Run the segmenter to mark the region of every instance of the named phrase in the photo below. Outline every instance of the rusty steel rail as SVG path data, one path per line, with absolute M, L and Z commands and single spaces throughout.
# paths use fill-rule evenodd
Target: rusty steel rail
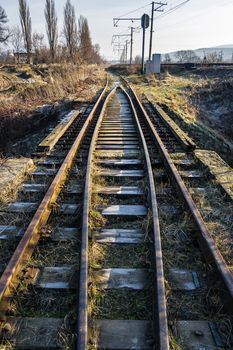
M 161 243 L 159 222 L 155 189 L 152 169 L 149 154 L 144 136 L 137 115 L 136 110 L 130 97 L 125 90 L 121 87 L 122 90 L 128 99 L 132 107 L 138 129 L 143 146 L 148 174 L 150 189 L 150 197 L 153 223 L 155 264 L 154 268 L 155 270 L 155 295 L 154 324 L 154 331 L 156 344 L 156 348 L 160 350 L 169 350 L 169 337 L 167 321 L 166 304 L 163 266 L 162 257 Z M 91 190 L 91 181 L 92 163 L 95 144 L 105 111 L 109 100 L 115 92 L 117 88 L 114 88 L 106 99 L 93 135 L 89 152 L 85 187 L 82 231 L 81 254 L 80 272 L 79 293 L 78 322 L 78 330 L 77 335 L 78 341 L 77 350 L 86 350 L 88 341 L 88 321 L 87 312 L 88 302 L 87 298 L 88 286 L 88 230 L 89 213 Z
M 173 135 L 175 138 L 187 152 L 192 152 L 196 149 L 196 145 L 194 141 L 183 131 L 180 128 L 167 114 L 157 103 L 152 103 L 144 93 L 146 99 L 150 106 L 156 114 L 160 119 Z M 124 77 L 120 75 L 120 78 L 127 87 L 130 91 L 131 90 L 131 86 L 128 82 Z
M 216 244 L 211 234 L 207 228 L 203 219 L 188 190 L 172 160 L 149 117 L 146 112 L 139 99 L 132 87 L 128 84 L 127 84 L 134 99 L 149 128 L 158 147 L 163 160 L 164 164 L 168 171 L 181 196 L 193 219 L 195 223 L 198 228 L 197 234 L 200 242 L 200 247 L 204 254 L 207 261 L 211 261 L 215 266 L 226 288 L 227 294 L 232 306 L 233 304 L 233 277 L 224 259 L 216 245 Z
M 11 289 L 18 275 L 23 269 L 31 256 L 40 238 L 40 230 L 42 226 L 46 224 L 52 210 L 52 205 L 57 199 L 62 189 L 62 187 L 68 175 L 68 172 L 71 167 L 78 149 L 93 118 L 108 87 L 108 80 L 102 92 L 85 122 L 81 130 L 68 153 L 57 173 L 44 197 L 34 215 L 21 240 L 18 245 L 7 266 L 0 279 L 0 316 L 3 317 L 7 308 L 7 300 L 11 293 Z
M 138 117 L 137 113 L 131 98 L 127 92 L 122 88 L 130 103 L 135 117 L 137 126 L 143 146 L 144 153 L 145 157 L 149 183 L 150 191 L 150 197 L 152 216 L 153 225 L 154 255 L 154 268 L 155 274 L 154 278 L 155 288 L 156 293 L 155 298 L 156 302 L 154 308 L 154 330 L 156 346 L 156 350 L 169 350 L 169 336 L 167 319 L 166 302 L 164 276 L 163 262 L 161 242 L 160 228 L 158 212 L 158 208 L 155 187 L 151 162 L 146 142 Z
M 91 184 L 92 162 L 93 160 L 95 143 L 97 138 L 99 129 L 107 106 L 109 100 L 115 92 L 117 88 L 114 88 L 107 96 L 104 103 L 97 123 L 93 134 L 91 144 L 89 150 L 87 167 L 85 183 L 84 198 L 83 211 L 82 228 L 81 251 L 80 263 L 79 282 L 79 292 L 78 311 L 77 320 L 78 318 L 77 343 L 77 350 L 87 350 L 88 334 L 88 319 L 87 315 L 88 295 L 88 244 L 89 222 L 89 212 L 91 193 Z
M 80 115 L 80 111 L 72 111 L 64 118 L 60 122 L 46 138 L 39 144 L 37 148 L 38 152 L 46 152 L 51 151 L 59 140 L 65 133 L 68 129 Z M 73 113 L 71 114 L 73 114 L 70 119 L 69 114 Z M 68 121 L 67 120 L 68 117 L 69 118 Z
M 157 103 L 153 103 L 146 97 L 147 100 L 150 106 L 172 133 L 177 140 L 187 152 L 191 152 L 195 150 L 196 146 L 195 142 L 184 132 L 180 129 L 180 128 L 168 115 Z

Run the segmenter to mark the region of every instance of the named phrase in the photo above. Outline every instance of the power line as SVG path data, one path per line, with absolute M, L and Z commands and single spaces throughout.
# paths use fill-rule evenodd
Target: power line
M 181 3 L 175 6 L 169 10 L 160 15 L 157 16 L 156 19 L 161 19 L 159 18 L 164 17 L 174 12 L 185 5 L 186 4 L 192 0 L 186 0 Z
M 138 18 L 132 17 L 128 18 L 126 17 L 122 18 L 120 17 L 116 17 L 118 18 L 113 18 L 113 21 L 114 27 L 118 27 L 119 20 L 120 21 L 131 21 L 133 24 L 135 21 L 139 21 L 142 19 L 140 18 L 136 17 Z
M 123 15 L 119 16 L 119 18 L 121 18 L 133 13 L 134 13 L 140 10 L 149 6 L 150 5 L 152 4 L 150 3 L 148 4 L 143 6 L 129 12 Z
M 180 20 L 176 22 L 171 22 L 173 23 L 164 26 L 160 26 L 158 29 L 159 31 L 169 28 L 173 27 L 182 23 L 186 23 L 187 21 L 189 22 L 195 20 L 196 18 L 200 18 L 200 14 L 193 14 L 193 15 L 183 18 Z
M 124 34 L 113 35 L 112 38 L 112 44 L 116 44 L 115 39 L 117 39 L 120 41 L 117 43 L 121 44 L 120 43 L 121 38 L 128 37 L 130 37 L 130 41 L 126 40 L 126 62 L 127 60 L 127 54 L 128 44 L 130 44 L 130 65 L 132 64 L 133 54 L 133 50 L 134 36 L 134 32 L 138 29 L 131 26 L 130 29 L 130 33 Z
M 156 17 L 158 19 L 162 17 L 164 17 L 174 12 L 179 9 L 185 5 L 192 0 L 186 0 L 181 3 L 173 7 L 164 13 Z
M 125 17 L 140 10 L 147 7 L 152 5 L 152 7 L 151 24 L 150 42 L 149 51 L 149 59 L 151 56 L 152 51 L 153 31 L 153 26 L 154 16 L 156 20 L 164 17 L 174 12 L 192 0 L 185 0 L 181 2 L 177 0 L 171 2 L 171 8 L 160 15 L 155 17 L 154 14 L 155 11 L 163 12 L 163 7 L 168 4 L 166 3 L 151 1 L 153 2 L 128 12 L 116 18 L 113 18 L 113 22 L 115 27 L 118 27 L 118 23 L 121 21 L 131 21 L 131 23 L 137 22 L 137 21 L 141 20 L 141 18 L 131 17 Z M 133 39 L 132 24 L 131 27 L 131 60 L 130 60 L 132 63 L 132 51 Z M 125 54 L 126 53 L 121 54 L 124 56 Z M 119 34 L 119 36 L 121 35 L 123 34 Z M 125 51 L 127 52 L 127 48 Z M 154 6 L 156 5 L 157 7 Z
M 171 10 L 169 9 L 173 8 L 181 2 L 181 0 L 177 0 L 173 1 L 174 0 L 170 1 L 169 2 L 168 6 L 169 6 L 168 10 Z

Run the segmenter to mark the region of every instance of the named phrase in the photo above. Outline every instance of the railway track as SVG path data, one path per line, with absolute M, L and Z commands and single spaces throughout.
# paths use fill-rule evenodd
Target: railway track
M 98 349 L 178 349 L 177 339 L 182 344 L 180 348 L 195 349 L 231 349 L 232 342 L 230 308 L 232 304 L 233 289 L 232 276 L 226 262 L 217 247 L 190 193 L 200 194 L 199 182 L 202 174 L 193 168 L 197 166 L 190 154 L 194 146 L 188 139 L 182 139 L 166 125 L 146 100 L 141 103 L 132 89 L 124 82 L 124 88 L 116 82 L 111 89 L 106 87 L 96 101 L 85 113 L 75 120 L 45 158 L 39 153 L 38 166 L 29 183 L 23 185 L 20 201 L 9 205 L 1 219 L 1 238 L 4 242 L 6 254 L 0 284 L 1 338 L 7 348 L 34 349 Z

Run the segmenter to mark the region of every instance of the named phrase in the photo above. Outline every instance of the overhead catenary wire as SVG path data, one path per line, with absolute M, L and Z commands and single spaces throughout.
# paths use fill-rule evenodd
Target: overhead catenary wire
M 174 1 L 176 2 L 172 2 L 171 6 L 173 6 L 168 10 L 166 11 L 162 14 L 155 17 L 155 19 L 160 18 L 171 13 L 175 11 L 186 4 L 187 3 L 191 1 L 192 0 L 186 0 L 180 3 L 179 4 L 179 0 Z M 119 18 L 124 18 L 126 16 L 136 12 L 147 7 L 151 5 L 151 2 L 147 4 L 138 8 L 128 12 L 118 17 Z M 146 14 L 150 15 L 150 9 L 147 9 L 149 10 L 145 12 Z M 126 28 L 128 27 L 124 26 L 123 27 L 122 25 L 117 27 Z
M 169 11 L 166 11 L 163 13 L 155 17 L 157 19 L 161 19 L 159 18 L 164 17 L 174 12 L 185 5 L 192 0 L 186 0 L 184 1 L 168 10 Z
M 134 12 L 146 7 L 150 5 L 150 3 L 139 8 L 129 12 L 119 17 L 115 18 L 113 18 L 113 22 L 115 27 L 118 27 L 118 22 L 121 21 L 131 21 L 133 24 L 134 22 L 135 21 L 139 21 L 141 20 L 141 16 L 140 18 L 130 18 L 124 17 Z M 126 34 L 122 35 L 122 34 L 115 35 L 112 37 L 117 37 L 118 35 L 119 44 L 121 41 L 121 36 L 131 36 L 131 40 L 129 41 L 130 45 L 130 64 L 132 64 L 133 46 L 133 37 L 134 31 L 135 31 L 139 28 L 137 27 L 139 26 L 135 27 L 131 24 L 131 26 L 127 28 L 130 29 L 130 34 Z M 125 50 L 126 54 L 126 58 L 125 60 L 127 64 L 128 41 L 126 41 Z M 124 50 L 121 57 L 124 56 Z M 112 43 L 113 45 L 113 41 L 112 39 Z
M 127 13 L 123 15 L 119 16 L 119 18 L 122 18 L 128 15 L 136 12 L 147 7 L 151 5 L 151 2 L 146 5 L 140 7 Z
M 192 0 L 185 0 L 181 2 L 179 1 L 181 0 L 174 0 L 176 1 L 172 1 L 170 4 L 171 7 L 166 11 L 160 15 L 155 17 L 155 19 L 159 19 L 164 17 L 176 11 L 186 4 Z M 147 4 L 138 8 L 133 10 L 126 13 L 125 14 L 113 19 L 115 21 L 116 20 L 120 21 L 123 20 L 127 20 L 131 18 L 124 18 L 124 17 L 136 12 L 147 7 L 152 5 L 153 7 L 154 2 L 151 3 Z M 151 40 L 150 38 L 151 43 L 150 46 L 150 50 L 149 57 L 151 56 L 152 46 L 152 34 L 151 34 Z M 114 26 L 118 26 L 117 23 L 118 22 L 114 22 Z M 161 5 L 168 5 L 166 4 L 165 3 Z M 151 29 L 151 33 L 154 33 L 153 32 Z M 149 8 L 148 11 L 149 13 Z M 149 15 L 151 18 L 150 14 Z

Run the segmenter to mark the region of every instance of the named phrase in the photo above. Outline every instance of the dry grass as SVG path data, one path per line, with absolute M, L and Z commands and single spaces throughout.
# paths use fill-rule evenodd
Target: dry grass
M 226 201 L 224 197 L 218 188 L 214 183 L 211 183 L 207 186 L 205 186 L 205 194 L 200 194 L 192 195 L 193 200 L 197 206 L 201 211 L 205 222 L 208 229 L 214 239 L 217 246 L 226 261 L 229 266 L 232 266 L 233 262 L 233 248 L 231 243 L 232 239 L 233 219 L 233 207 L 231 202 Z
M 20 187 L 25 180 L 26 180 L 29 175 L 35 168 L 34 164 L 30 161 L 27 165 L 23 165 L 21 172 L 19 167 L 19 165 L 17 169 L 12 168 L 12 165 L 7 163 L 7 159 L 3 157 L 0 157 L 0 171 L 2 178 L 1 180 L 3 181 L 3 175 L 6 176 L 8 172 L 8 178 L 7 176 L 8 181 L 4 184 L 4 188 L 1 188 L 0 197 L 0 211 L 9 203 L 17 200 Z M 1 173 L 1 169 L 5 171 Z M 19 171 L 16 170 L 18 169 Z
M 230 116 L 233 108 L 232 100 L 233 80 L 233 73 L 231 72 L 223 77 L 221 71 L 216 71 L 214 75 L 207 76 L 204 71 L 202 73 L 198 72 L 185 72 L 180 74 L 172 75 L 168 73 L 161 75 L 161 79 L 157 79 L 154 75 L 140 76 L 136 75 L 132 75 L 126 78 L 133 84 L 138 93 L 145 93 L 161 105 L 165 105 L 178 114 L 188 122 L 192 122 L 199 120 L 206 125 L 211 128 L 216 132 L 225 135 L 233 142 L 233 134 Z
M 27 104 L 33 103 L 34 101 L 41 102 L 49 98 L 49 103 L 54 97 L 55 99 L 73 97 L 79 98 L 79 94 L 82 99 L 82 95 L 90 96 L 97 88 L 102 86 L 105 79 L 105 74 L 102 68 L 98 66 L 77 66 L 69 64 L 57 65 L 45 65 L 36 67 L 26 66 L 15 66 L 11 67 L 5 66 L 4 70 L 9 71 L 3 75 L 7 74 L 8 78 L 12 85 L 12 91 L 8 92 L 8 94 L 0 95 L 0 103 L 3 104 L 6 100 L 6 106 L 8 101 L 7 98 L 12 99 L 18 98 L 17 103 L 24 102 L 27 98 Z M 87 86 L 89 86 L 88 91 L 84 91 Z M 37 72 L 42 73 L 43 70 L 43 76 Z
M 93 243 L 91 247 L 92 251 L 90 255 L 90 265 L 93 269 L 98 268 L 116 268 L 120 266 L 122 268 L 145 268 L 150 266 L 149 251 L 147 246 L 146 248 L 146 244 L 142 245 L 115 245 L 110 243 L 108 244 L 103 244 Z
M 183 346 L 179 344 L 178 340 L 174 337 L 172 333 L 170 332 L 169 338 L 170 342 L 170 346 L 171 350 L 186 350 L 182 347 Z
M 177 113 L 184 117 L 191 122 L 195 121 L 197 111 L 190 103 L 189 99 L 195 86 L 195 84 L 192 80 L 185 77 L 179 76 L 173 76 L 169 74 L 164 74 L 159 81 L 154 75 L 150 75 L 142 77 L 135 75 L 128 77 L 129 82 L 132 83 L 136 91 L 140 94 L 145 93 L 149 97 L 150 97 L 160 104 L 164 104 L 168 106 Z
M 42 82 L 38 84 L 31 84 L 22 90 L 22 92 L 19 92 L 19 97 L 22 99 L 28 99 L 28 98 L 32 101 L 39 97 L 51 100 L 56 99 L 61 99 L 65 97 L 76 98 L 84 98 L 84 100 L 89 99 L 95 94 L 96 90 L 95 83 L 99 87 L 103 86 L 104 76 L 101 70 L 96 67 L 78 67 L 71 65 L 55 65 L 50 67 L 46 67 L 46 76 Z
M 78 269 L 79 261 L 79 246 L 76 241 L 64 242 L 53 243 L 49 243 L 45 241 L 46 242 L 41 244 L 36 249 L 33 255 L 33 262 L 31 259 L 30 264 L 31 266 L 42 267 L 65 266 L 63 265 L 71 266 L 75 265 Z
M 23 66 L 5 66 L 0 73 L 8 76 L 9 84 L 12 84 L 10 90 L 0 94 L 0 137 L 2 145 L 8 140 L 24 135 L 36 126 L 41 116 L 36 116 L 34 112 L 38 106 L 59 102 L 61 104 L 66 100 L 88 101 L 93 98 L 96 93 L 104 84 L 106 75 L 104 71 L 101 67 L 93 66 L 83 66 L 79 67 L 69 64 L 64 65 L 55 65 L 35 67 Z
M 168 215 L 168 212 L 159 210 L 164 269 L 165 271 L 165 281 L 167 301 L 167 308 L 169 321 L 174 321 L 177 319 L 185 319 L 190 320 L 214 318 L 216 320 L 222 320 L 224 317 L 222 309 L 223 305 L 220 296 L 221 285 L 216 280 L 215 275 L 209 266 L 205 264 L 202 254 L 195 240 L 196 237 L 194 224 L 188 212 L 184 211 L 174 217 Z M 201 288 L 193 292 L 187 293 L 172 288 L 172 283 L 170 279 L 170 268 L 174 267 L 198 272 L 199 280 L 201 284 Z M 183 204 L 177 200 L 176 190 L 168 183 L 159 181 L 155 181 L 156 191 L 160 193 L 169 186 L 172 193 L 164 196 L 158 196 L 158 207 L 171 203 Z M 174 337 L 170 337 L 170 345 L 173 350 L 183 349 Z M 206 198 L 201 198 L 202 205 L 206 202 Z M 178 158 L 182 158 L 181 153 Z
M 221 70 L 217 70 L 212 74 L 208 75 L 205 71 L 185 72 L 174 75 L 167 73 L 162 74 L 159 80 L 153 75 L 143 76 L 134 74 L 127 76 L 127 80 L 132 84 L 138 94 L 145 94 L 153 102 L 160 104 L 173 120 L 194 140 L 199 148 L 215 150 L 227 161 L 232 164 L 233 134 L 231 119 L 233 108 L 232 99 L 233 79 L 233 75 L 232 71 L 224 75 Z

